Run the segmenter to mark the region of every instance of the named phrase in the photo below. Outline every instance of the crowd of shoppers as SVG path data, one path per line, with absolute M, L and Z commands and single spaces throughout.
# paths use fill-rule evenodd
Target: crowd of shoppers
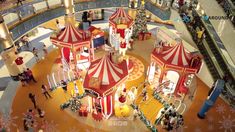
M 161 114 L 156 121 L 157 123 L 161 122 L 160 123 L 163 129 L 166 129 L 168 131 L 177 130 L 184 125 L 184 120 L 182 115 L 176 112 L 176 109 L 174 105 L 172 104 L 171 103 L 169 108 L 164 108 L 161 112 Z

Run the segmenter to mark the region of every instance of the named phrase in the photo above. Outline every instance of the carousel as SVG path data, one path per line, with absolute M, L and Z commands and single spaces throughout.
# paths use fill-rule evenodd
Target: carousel
M 115 50 L 119 50 L 119 53 L 123 55 L 125 55 L 127 48 L 131 48 L 130 45 L 131 38 L 132 34 L 133 26 L 134 22 L 132 18 L 125 12 L 123 8 L 118 8 L 115 13 L 110 16 L 109 21 L 109 39 L 112 46 L 115 47 Z
M 94 57 L 94 51 L 92 50 L 91 43 L 91 36 L 90 34 L 76 28 L 72 25 L 71 24 L 67 24 L 64 29 L 57 33 L 52 35 L 50 38 L 51 42 L 60 49 L 61 53 L 61 58 L 64 68 L 66 63 L 70 66 L 75 66 L 71 69 L 82 69 L 87 68 L 89 67 L 89 63 Z
M 156 47 L 151 54 L 151 64 L 148 70 L 148 81 L 153 84 L 154 84 L 157 91 L 162 92 L 166 95 L 172 94 L 179 95 L 183 94 L 185 95 L 188 93 L 189 89 L 188 87 L 193 79 L 195 74 L 196 74 L 200 71 L 202 64 L 201 58 L 202 60 L 202 58 L 200 54 L 196 53 L 191 53 L 189 52 L 185 49 L 181 40 L 178 40 L 176 44 L 173 46 L 160 45 L 156 46 Z
M 108 118 L 114 113 L 115 103 L 115 96 L 116 90 L 124 87 L 124 84 L 127 79 L 128 75 L 128 70 L 127 63 L 125 60 L 121 62 L 116 64 L 111 61 L 111 56 L 107 55 L 106 54 L 103 58 L 93 61 L 90 66 L 85 77 L 83 85 L 85 91 L 88 95 L 88 108 L 91 113 L 92 111 L 93 118 L 100 114 L 103 117 L 107 119 Z

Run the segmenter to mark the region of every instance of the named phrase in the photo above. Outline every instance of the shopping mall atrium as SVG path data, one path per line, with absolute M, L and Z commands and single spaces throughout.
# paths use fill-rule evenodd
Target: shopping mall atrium
M 195 132 L 235 132 L 235 17 L 235 0 L 229 0 L 0 0 L 0 132 L 109 132 Z

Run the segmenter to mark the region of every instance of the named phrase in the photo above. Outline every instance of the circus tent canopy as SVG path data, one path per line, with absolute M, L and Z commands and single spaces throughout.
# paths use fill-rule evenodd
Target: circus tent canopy
M 104 96 L 111 92 L 113 87 L 120 84 L 121 83 L 126 79 L 128 74 L 128 70 L 127 66 L 126 61 L 124 61 L 119 64 L 115 64 L 111 61 L 109 56 L 107 55 L 102 58 L 92 62 L 87 72 L 84 83 L 84 88 L 86 89 L 90 89 L 96 92 L 102 96 Z M 100 81 L 100 86 L 99 88 L 95 88 L 91 86 L 90 87 L 90 82 L 92 78 L 98 78 Z
M 187 52 L 182 43 L 179 43 L 172 47 L 167 46 L 163 46 L 159 49 L 157 51 L 157 49 L 152 52 L 152 58 L 156 60 L 161 66 L 165 66 L 169 68 L 173 68 L 178 69 L 180 70 L 185 68 L 190 71 L 195 72 L 197 71 L 197 68 L 192 68 L 191 65 L 192 56 L 194 56 L 191 53 Z
M 74 47 L 74 48 L 82 46 L 89 44 L 90 44 L 90 38 L 85 36 L 85 33 L 84 32 L 77 29 L 73 26 L 71 24 L 67 24 L 69 25 L 66 25 L 64 30 L 61 30 L 59 34 L 55 37 L 52 37 L 50 38 L 52 43 L 57 46 L 65 47 L 70 48 Z
M 134 23 L 133 19 L 125 12 L 123 8 L 118 8 L 115 13 L 110 16 L 109 20 L 110 24 L 116 27 L 118 25 L 126 25 L 128 27 L 132 26 Z

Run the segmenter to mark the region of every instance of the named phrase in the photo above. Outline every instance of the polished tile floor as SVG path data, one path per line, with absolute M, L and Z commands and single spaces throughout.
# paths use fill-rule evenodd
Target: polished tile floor
M 47 83 L 46 75 L 50 74 L 52 66 L 54 65 L 54 61 L 58 58 L 59 54 L 58 50 L 53 50 L 46 58 L 46 59 L 41 61 L 34 66 L 33 67 L 33 71 L 39 83 L 32 83 L 26 87 L 20 87 L 15 96 L 12 107 L 12 117 L 19 117 L 15 121 L 19 130 L 22 130 L 22 113 L 26 112 L 28 108 L 32 108 L 32 105 L 30 101 L 27 96 L 29 92 L 36 94 L 38 104 L 42 109 L 46 111 L 45 119 L 49 122 L 51 129 L 59 131 L 68 131 L 72 128 L 79 131 L 103 131 L 100 129 L 93 128 L 85 124 L 79 122 L 75 119 L 65 112 L 59 109 L 59 105 L 65 101 L 65 97 L 69 98 L 69 94 L 65 95 L 64 94 L 61 88 L 52 93 L 53 99 L 47 100 L 45 98 L 41 93 L 40 86 Z M 207 118 L 203 120 L 197 118 L 197 113 L 200 109 L 203 103 L 206 98 L 209 89 L 201 80 L 197 79 L 198 85 L 196 95 L 191 106 L 188 111 L 184 114 L 185 124 L 183 130 L 187 132 L 190 131 L 200 132 L 221 131 L 234 131 L 234 120 L 235 114 L 234 110 L 229 107 L 226 103 L 219 98 L 216 103 L 212 108 L 207 114 Z M 149 55 L 151 51 L 153 45 L 152 44 L 154 40 L 151 39 L 146 41 L 136 41 L 134 45 L 134 49 L 130 53 L 136 56 L 147 66 L 149 61 Z M 154 121 L 154 116 L 156 116 L 156 111 L 162 107 L 152 102 L 150 104 L 141 106 L 144 112 L 149 114 L 146 116 L 151 119 L 148 120 Z M 133 82 L 132 81 L 132 85 L 136 85 L 144 80 L 143 77 Z M 161 131 L 161 126 L 157 128 Z M 143 43 L 145 48 L 143 51 Z M 38 124 L 42 121 L 38 120 Z M 12 127 L 12 129 L 16 129 L 16 127 Z M 137 52 L 141 50 L 143 52 Z

